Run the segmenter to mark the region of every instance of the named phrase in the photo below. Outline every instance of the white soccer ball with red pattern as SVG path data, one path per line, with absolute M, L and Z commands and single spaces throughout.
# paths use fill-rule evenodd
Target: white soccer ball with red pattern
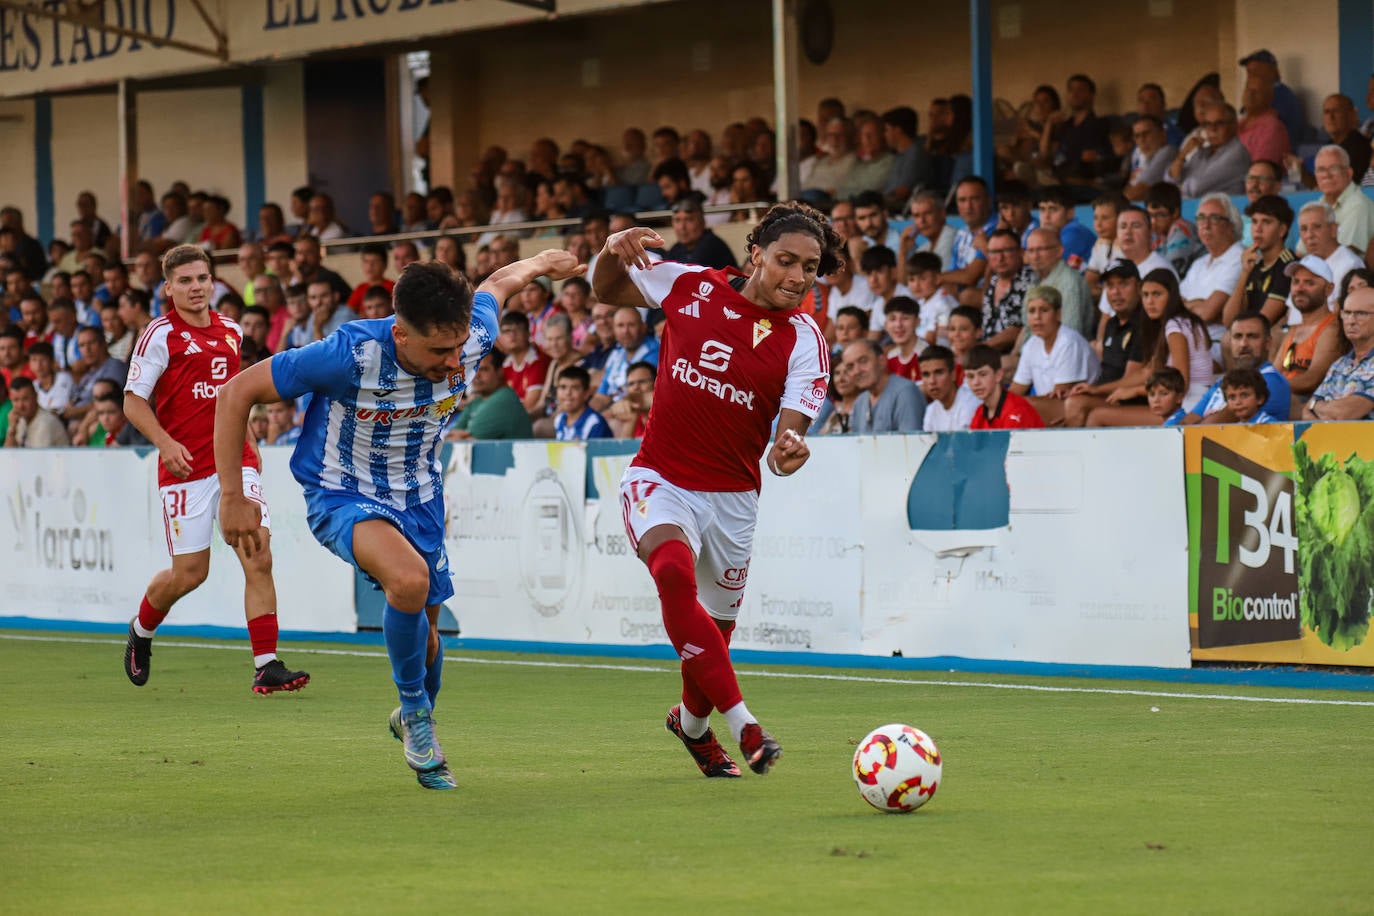
M 935 793 L 942 778 L 942 759 L 936 744 L 929 736 L 920 730 L 905 724 L 888 724 L 872 731 L 860 742 L 853 759 L 853 774 L 861 796 L 873 807 L 888 813 L 908 813 L 924 805 Z

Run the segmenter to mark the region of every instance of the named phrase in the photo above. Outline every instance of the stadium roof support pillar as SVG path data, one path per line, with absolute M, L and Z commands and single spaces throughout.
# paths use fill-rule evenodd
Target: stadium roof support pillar
M 138 159 L 136 117 L 136 94 L 130 80 L 121 78 L 118 83 L 117 99 L 118 111 L 118 163 L 120 198 L 120 215 L 119 222 L 122 258 L 129 259 L 134 256 L 134 246 L 138 236 L 137 214 L 132 210 L 132 199 L 138 177 Z
M 799 0 L 772 0 L 773 42 L 773 66 L 774 72 L 777 181 L 778 200 L 785 201 L 795 199 L 800 191 L 797 136 L 798 118 L 797 96 L 798 92 L 798 32 L 797 9 Z
M 990 0 L 969 0 L 972 74 L 972 105 L 973 173 L 992 185 L 994 181 L 993 97 Z

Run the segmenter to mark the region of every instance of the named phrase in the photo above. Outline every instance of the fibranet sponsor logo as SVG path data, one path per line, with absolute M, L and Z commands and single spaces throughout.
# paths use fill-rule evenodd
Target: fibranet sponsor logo
M 754 410 L 754 392 L 747 392 L 738 388 L 733 384 L 706 375 L 685 358 L 677 358 L 672 367 L 672 378 L 689 386 L 706 392 L 726 402 L 743 406 L 750 411 Z
M 222 385 L 216 385 L 203 381 L 198 381 L 192 385 L 191 392 L 195 399 L 201 399 L 212 400 L 216 399 Z

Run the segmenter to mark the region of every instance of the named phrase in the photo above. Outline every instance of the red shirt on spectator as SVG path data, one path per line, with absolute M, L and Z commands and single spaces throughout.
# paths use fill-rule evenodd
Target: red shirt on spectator
M 921 376 L 918 353 L 914 350 L 906 363 L 902 360 L 896 347 L 888 351 L 887 362 L 890 373 L 919 383 Z
M 1028 400 L 1010 391 L 1005 391 L 995 414 L 989 418 L 986 406 L 981 407 L 975 412 L 970 425 L 970 430 L 991 429 L 1019 429 L 1044 428 L 1044 422 L 1038 413 Z
M 32 379 L 33 375 L 25 361 L 18 369 L 10 369 L 0 368 L 0 375 L 3 375 L 6 386 L 9 387 L 15 377 L 23 377 Z
M 549 358 L 536 346 L 532 344 L 526 353 L 524 363 L 517 365 L 513 358 L 507 358 L 502 367 L 502 372 L 507 383 L 515 392 L 518 397 L 523 400 L 527 391 L 532 387 L 543 387 L 549 364 Z
M 212 251 L 239 247 L 241 243 L 241 238 L 238 228 L 232 223 L 226 222 L 214 227 L 204 226 L 198 241 L 203 245 L 208 242 Z
M 368 289 L 375 285 L 383 286 L 390 294 L 395 286 L 394 281 L 385 278 L 376 283 L 364 282 L 355 287 L 346 303 L 356 312 L 361 315 L 362 311 L 363 299 Z
M 30 331 L 25 331 L 23 343 L 23 350 L 26 351 L 33 344 L 39 342 L 47 342 L 51 343 L 54 337 L 54 331 L 50 330 L 41 334 L 36 334 Z

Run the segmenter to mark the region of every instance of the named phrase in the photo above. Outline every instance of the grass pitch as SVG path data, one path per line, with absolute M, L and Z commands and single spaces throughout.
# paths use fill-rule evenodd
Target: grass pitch
M 1369 702 L 1369 695 L 1002 677 L 771 669 L 826 678 L 773 677 L 742 667 L 744 695 L 787 752 L 770 776 L 706 781 L 661 724 L 679 683 L 670 663 L 481 655 L 450 650 L 436 722 L 460 790 L 440 794 L 419 789 L 385 725 L 396 696 L 379 646 L 315 654 L 288 645 L 283 657 L 314 677 L 302 694 L 254 697 L 248 648 L 165 638 L 154 648 L 152 681 L 139 690 L 121 672 L 122 638 L 53 636 L 53 641 L 0 638 L 4 736 L 0 749 L 0 913 L 149 912 L 379 913 L 384 912 L 716 913 L 894 911 L 974 913 L 1369 912 L 1368 890 L 1358 877 L 1374 825 L 1374 705 L 1259 703 L 1183 696 L 1207 694 Z M 871 727 L 902 720 L 930 732 L 943 751 L 945 782 L 925 809 L 908 816 L 880 815 L 860 800 L 849 772 L 854 745 Z M 972 682 L 1161 691 L 1178 697 L 998 689 Z

